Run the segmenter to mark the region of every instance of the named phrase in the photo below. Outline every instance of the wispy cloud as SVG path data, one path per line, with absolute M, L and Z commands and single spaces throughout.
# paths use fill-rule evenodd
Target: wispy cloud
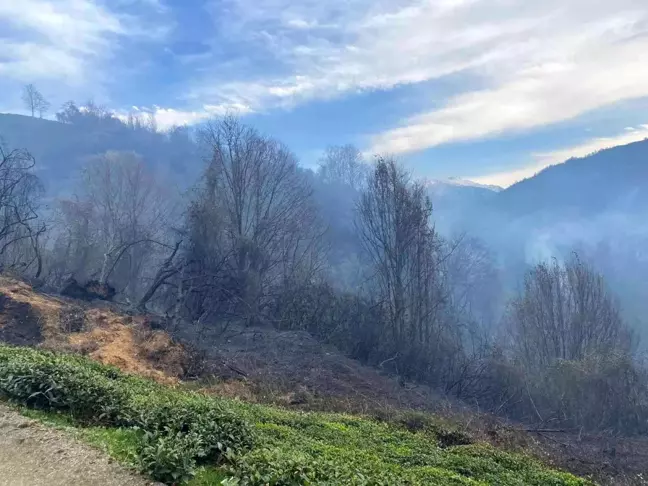
M 648 69 L 637 61 L 648 48 L 648 37 L 637 36 L 644 28 L 628 17 L 619 16 L 580 29 L 579 33 L 567 34 L 556 41 L 556 57 L 506 74 L 506 79 L 496 79 L 494 88 L 463 94 L 448 101 L 443 108 L 418 115 L 407 120 L 403 126 L 374 137 L 374 151 L 405 152 L 414 151 L 445 143 L 475 139 L 547 125 L 576 117 L 594 109 L 621 101 L 648 96 Z M 535 55 L 537 60 L 551 53 L 541 49 Z
M 3 54 L 3 59 L 0 63 L 0 73 L 4 76 L 14 77 L 22 80 L 32 77 L 67 78 L 71 82 L 79 81 L 86 73 L 88 64 L 93 58 L 106 54 L 110 49 L 112 36 L 123 35 L 127 29 L 119 18 L 104 8 L 90 1 L 76 0 L 49 1 L 45 0 L 24 0 L 19 2 L 6 1 L 0 2 L 0 21 L 15 31 L 11 41 L 1 40 Z
M 367 90 L 386 90 L 404 84 L 419 83 L 455 72 L 486 65 L 491 59 L 508 57 L 506 42 L 514 35 L 522 35 L 531 21 L 524 19 L 501 23 L 480 14 L 488 11 L 486 0 L 467 0 L 371 2 L 367 0 L 319 2 L 305 1 L 298 4 L 284 0 L 235 0 L 228 3 L 227 15 L 223 15 L 222 4 L 215 15 L 229 38 L 236 38 L 251 50 L 263 53 L 275 61 L 272 70 L 248 75 L 246 79 L 236 80 L 229 76 L 226 83 L 219 85 L 216 72 L 197 82 L 190 91 L 194 98 L 204 98 L 244 100 L 256 109 L 297 104 L 315 99 L 328 99 Z
M 454 73 L 466 73 L 479 83 L 450 99 L 421 98 L 422 111 L 406 119 L 397 127 L 369 137 L 372 152 L 406 153 L 452 142 L 489 137 L 556 123 L 620 101 L 648 96 L 648 67 L 639 61 L 648 49 L 648 5 L 642 0 L 583 0 L 532 2 L 525 0 L 399 0 L 388 2 L 352 1 L 220 0 L 216 16 L 221 33 L 247 47 L 241 63 L 251 51 L 273 61 L 270 68 L 255 72 L 251 61 L 240 78 L 233 72 L 215 70 L 195 79 L 189 91 L 191 99 L 212 103 L 237 102 L 258 110 L 350 95 L 364 90 L 388 90 L 400 85 L 427 82 Z
M 149 38 L 163 35 L 163 30 L 152 27 L 146 28 L 137 16 L 125 11 L 110 10 L 114 6 L 133 7 L 135 0 L 105 3 L 91 0 L 0 0 L 0 26 L 4 35 L 0 37 L 0 77 L 6 82 L 28 83 L 32 82 L 50 87 L 47 91 L 68 94 L 81 92 L 100 91 L 103 83 L 111 79 L 122 66 L 114 61 L 123 39 L 132 37 Z M 152 2 L 150 8 L 157 9 L 161 6 L 152 0 L 136 0 L 141 2 Z
M 578 145 L 547 152 L 533 154 L 534 162 L 523 167 L 508 171 L 504 171 L 478 177 L 469 177 L 469 179 L 482 184 L 491 184 L 506 187 L 522 180 L 533 176 L 542 170 L 550 166 L 562 163 L 572 158 L 578 158 L 585 157 L 601 150 L 648 139 L 648 123 L 637 127 L 628 127 L 622 133 L 615 136 L 594 138 Z

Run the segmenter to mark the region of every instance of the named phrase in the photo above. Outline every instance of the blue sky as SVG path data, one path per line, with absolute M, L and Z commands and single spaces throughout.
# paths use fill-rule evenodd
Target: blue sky
M 81 102 L 91 98 L 122 115 L 135 110 L 154 113 L 160 129 L 176 124 L 196 124 L 227 112 L 236 112 L 246 121 L 289 144 L 305 165 L 313 165 L 326 145 L 353 143 L 368 155 L 381 153 L 399 156 L 418 176 L 434 178 L 461 177 L 504 186 L 571 156 L 585 155 L 598 149 L 648 138 L 648 1 L 639 0 L 324 0 L 0 0 L 0 112 L 27 113 L 20 101 L 21 85 L 34 83 L 55 108 L 70 98 Z

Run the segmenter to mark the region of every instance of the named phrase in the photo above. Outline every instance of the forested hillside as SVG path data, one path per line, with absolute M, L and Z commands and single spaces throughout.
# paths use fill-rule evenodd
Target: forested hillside
M 215 119 L 191 132 L 183 127 L 160 133 L 153 120 L 122 120 L 95 106 L 80 108 L 68 102 L 53 121 L 10 115 L 0 116 L 0 135 L 4 138 L 0 167 L 0 263 L 3 271 L 30 281 L 39 290 L 113 300 L 131 313 L 156 315 L 157 326 L 205 352 L 230 339 L 228 332 L 259 334 L 269 331 L 301 333 L 355 361 L 405 382 L 418 383 L 479 410 L 534 426 L 631 436 L 648 433 L 648 372 L 639 356 L 645 270 L 648 265 L 643 151 L 646 143 L 617 148 L 555 167 L 504 191 L 455 183 L 431 183 L 417 180 L 400 161 L 384 156 L 366 162 L 355 146 L 329 146 L 316 170 L 304 169 L 287 145 L 231 116 Z

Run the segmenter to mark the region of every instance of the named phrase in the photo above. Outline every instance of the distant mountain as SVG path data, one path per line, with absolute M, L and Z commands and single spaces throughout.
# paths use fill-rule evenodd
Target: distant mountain
M 462 231 L 483 235 L 496 233 L 500 238 L 510 239 L 507 228 L 525 229 L 528 234 L 559 225 L 583 225 L 602 217 L 607 221 L 615 220 L 620 225 L 622 220 L 642 218 L 648 223 L 648 139 L 627 145 L 606 149 L 583 158 L 575 158 L 547 168 L 534 176 L 505 189 L 489 186 L 483 186 L 459 179 L 425 181 L 436 211 L 435 215 L 441 222 L 442 229 L 455 232 Z
M 619 298 L 626 316 L 639 332 L 648 348 L 648 281 L 648 159 L 648 139 L 627 145 L 607 149 L 583 158 L 573 159 L 547 169 L 498 193 L 484 204 L 467 209 L 471 232 L 485 240 L 488 246 L 496 251 L 510 289 L 517 287 L 527 265 L 554 257 L 563 258 L 574 251 L 605 275 L 612 289 Z
M 472 216 L 476 209 L 489 205 L 502 189 L 497 186 L 489 186 L 458 178 L 452 178 L 444 180 L 432 179 L 423 181 L 433 205 L 433 214 L 437 229 L 446 234 L 461 232 L 469 229 L 472 225 Z
M 587 157 L 574 159 L 547 168 L 535 176 L 517 183 L 498 194 L 495 200 L 497 208 L 512 216 L 520 216 L 545 212 L 581 217 L 595 215 L 609 210 L 634 212 L 648 210 L 648 140 L 637 142 L 600 151 Z

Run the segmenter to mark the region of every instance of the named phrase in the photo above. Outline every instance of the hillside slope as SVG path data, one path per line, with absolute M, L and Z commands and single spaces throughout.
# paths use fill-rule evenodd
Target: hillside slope
M 563 163 L 549 167 L 533 177 L 522 181 L 500 192 L 494 200 L 498 209 L 507 211 L 510 215 L 526 215 L 543 211 L 561 213 L 568 211 L 575 216 L 589 216 L 609 210 L 630 211 L 646 211 L 648 207 L 648 139 L 626 145 L 606 149 L 586 157 L 571 159 Z
M 0 394 L 28 407 L 46 411 L 36 416 L 73 427 L 94 429 L 99 432 L 99 444 L 156 479 L 169 484 L 265 486 L 270 485 L 386 485 L 433 486 L 460 485 L 485 486 L 489 485 L 514 486 L 520 485 L 591 486 L 590 481 L 550 469 L 531 456 L 504 452 L 490 445 L 475 442 L 465 433 L 447 426 L 430 416 L 414 416 L 400 423 L 388 423 L 347 415 L 303 413 L 221 399 L 140 379 L 78 357 L 0 345 Z
M 202 167 L 195 144 L 191 141 L 185 131 L 180 130 L 171 134 L 154 133 L 143 128 L 133 129 L 117 121 L 99 121 L 91 119 L 79 123 L 71 124 L 19 115 L 0 113 L 0 141 L 6 146 L 12 149 L 27 149 L 36 159 L 36 169 L 50 196 L 55 196 L 69 188 L 76 171 L 80 168 L 86 158 L 109 151 L 132 151 L 138 153 L 147 164 L 180 185 L 191 182 Z
M 159 319 L 152 316 L 133 316 L 122 313 L 117 305 L 99 302 L 91 304 L 37 292 L 26 284 L 3 276 L 0 280 L 0 341 L 83 354 L 98 361 L 116 366 L 129 373 L 152 378 L 160 383 L 198 390 L 211 395 L 234 398 L 237 409 L 256 422 L 266 444 L 274 444 L 286 451 L 300 450 L 307 443 L 316 450 L 357 443 L 351 455 L 379 454 L 382 462 L 388 457 L 401 457 L 410 441 L 464 441 L 494 445 L 498 449 L 528 453 L 544 462 L 583 475 L 593 475 L 604 484 L 643 484 L 637 480 L 648 458 L 648 443 L 642 439 L 616 441 L 614 457 L 610 456 L 608 438 L 560 432 L 527 433 L 515 424 L 506 424 L 500 419 L 483 415 L 463 404 L 449 401 L 426 387 L 401 381 L 342 356 L 334 349 L 323 346 L 306 333 L 232 327 L 225 330 L 187 327 L 174 333 L 175 339 L 201 343 L 200 366 L 196 366 L 195 347 L 193 358 L 186 353 L 193 348 L 178 343 L 161 329 Z M 93 428 L 86 433 L 127 462 L 133 457 L 123 451 L 125 436 Z M 372 448 L 386 440 L 384 430 L 373 425 L 376 420 L 412 432 L 429 430 L 430 435 L 419 438 L 398 435 L 395 443 L 379 453 Z M 343 432 L 350 420 L 357 420 L 358 428 Z M 372 419 L 351 419 L 349 413 L 361 414 Z M 254 460 L 275 461 L 259 452 Z M 194 381 L 184 383 L 179 379 L 191 375 Z M 337 415 L 307 411 L 343 412 Z M 481 449 L 473 445 L 472 451 L 482 455 Z M 214 471 L 204 471 L 205 477 L 213 477 Z M 373 433 L 377 442 L 366 442 Z M 195 485 L 218 484 L 198 481 Z M 200 371 L 201 378 L 195 381 L 195 374 Z

